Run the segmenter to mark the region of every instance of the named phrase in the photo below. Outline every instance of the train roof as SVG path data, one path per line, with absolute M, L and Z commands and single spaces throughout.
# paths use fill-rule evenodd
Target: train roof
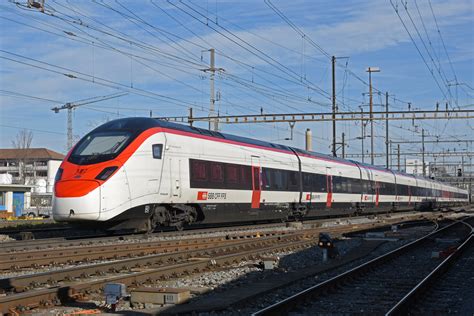
M 117 129 L 141 132 L 154 127 L 158 127 L 176 130 L 211 137 L 267 148 L 274 150 L 290 152 L 295 152 L 301 155 L 313 157 L 323 160 L 330 161 L 347 165 L 360 166 L 365 168 L 383 172 L 394 173 L 403 176 L 432 182 L 436 182 L 431 179 L 375 166 L 357 161 L 344 159 L 327 155 L 320 153 L 314 152 L 288 146 L 230 134 L 223 133 L 181 124 L 166 121 L 158 118 L 135 117 L 125 118 L 110 121 L 96 128 L 91 132 L 98 132 Z M 442 183 L 441 184 L 457 189 L 457 187 Z

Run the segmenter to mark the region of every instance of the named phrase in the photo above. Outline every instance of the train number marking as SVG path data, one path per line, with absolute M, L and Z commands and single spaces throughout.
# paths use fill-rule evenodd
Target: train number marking
M 208 200 L 225 200 L 226 198 L 226 193 L 214 192 L 209 192 L 208 195 Z
M 321 199 L 321 194 L 312 194 L 308 193 L 307 195 L 306 193 L 306 200 L 317 200 Z
M 199 191 L 198 194 L 197 199 L 200 200 L 226 200 L 227 198 L 226 193 L 222 192 L 215 192 Z

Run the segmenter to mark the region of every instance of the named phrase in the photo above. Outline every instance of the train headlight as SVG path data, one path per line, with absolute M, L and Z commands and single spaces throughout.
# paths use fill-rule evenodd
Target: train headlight
M 100 172 L 96 177 L 95 179 L 96 179 L 104 181 L 108 179 L 118 168 L 117 166 L 113 166 L 111 167 L 107 167 Z

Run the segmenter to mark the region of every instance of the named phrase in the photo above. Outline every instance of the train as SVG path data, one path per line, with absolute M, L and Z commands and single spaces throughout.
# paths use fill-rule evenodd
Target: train
M 329 216 L 338 216 L 417 209 L 429 210 L 466 204 L 469 200 L 468 191 L 444 183 L 351 160 L 343 159 L 279 144 L 218 132 L 146 117 L 133 117 L 110 121 L 96 128 L 86 135 L 71 149 L 58 169 L 54 185 L 53 216 L 56 221 L 105 228 L 112 230 L 132 229 L 136 231 L 151 231 L 158 227 L 173 226 L 178 229 L 195 224 L 222 224 L 267 221 L 280 221 Z

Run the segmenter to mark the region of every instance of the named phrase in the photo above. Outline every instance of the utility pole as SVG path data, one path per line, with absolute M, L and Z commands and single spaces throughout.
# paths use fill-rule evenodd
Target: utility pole
M 66 109 L 67 107 L 67 149 L 68 151 L 72 148 L 73 144 L 73 136 L 72 115 L 72 111 L 74 107 L 71 103 L 67 103 L 64 105 Z M 57 111 L 54 112 L 57 113 Z
M 362 157 L 362 163 L 364 163 L 364 141 L 365 135 L 364 130 L 365 132 L 365 127 L 363 117 L 363 107 L 361 107 L 361 139 Z
M 388 98 L 388 93 L 387 91 L 385 95 L 386 99 L 386 120 L 385 125 L 386 123 L 386 135 L 385 139 L 386 151 L 386 166 L 387 170 L 390 166 L 389 165 L 389 133 L 388 114 L 388 105 L 389 107 Z
M 192 119 L 193 117 L 193 109 L 191 106 L 189 109 L 189 117 Z M 193 124 L 193 120 L 191 120 L 190 119 L 189 124 L 192 128 Z
M 215 89 L 214 85 L 215 69 L 215 49 L 211 48 L 210 51 L 210 69 L 209 69 L 211 73 L 210 76 L 210 107 L 209 116 L 215 116 Z M 218 121 L 214 119 L 213 122 L 209 121 L 209 130 L 213 130 L 216 131 L 218 130 Z
M 336 57 L 332 55 L 332 120 L 333 140 L 332 153 L 335 158 L 337 156 L 336 151 L 336 90 L 335 75 Z
M 400 171 L 400 144 L 397 144 L 397 157 L 398 171 Z
M 422 129 L 422 172 L 423 176 L 426 176 L 425 167 L 425 148 L 424 137 L 425 139 L 424 133 L 424 129 Z
M 342 136 L 342 158 L 345 158 L 345 135 L 343 131 Z
M 392 152 L 393 152 L 392 142 L 390 139 L 389 143 L 389 147 L 390 159 L 389 161 L 391 166 L 393 166 Z
M 292 121 L 289 122 L 290 130 L 290 137 L 285 138 L 285 140 L 293 140 L 293 130 L 296 122 Z
M 221 68 L 215 68 L 215 50 L 216 49 L 212 48 L 208 50 L 210 53 L 210 67 L 206 69 L 203 69 L 203 71 L 209 71 L 210 73 L 210 100 L 209 117 L 215 117 L 215 100 L 216 102 L 215 93 L 215 88 L 214 84 L 215 78 L 215 72 L 218 71 L 222 71 L 225 69 Z M 208 128 L 211 130 L 218 131 L 218 125 L 219 121 L 218 118 L 210 118 L 208 122 L 209 122 Z
M 372 86 L 371 73 L 374 72 L 380 72 L 380 69 L 377 67 L 368 67 L 366 71 L 369 73 L 369 85 L 370 105 L 370 113 L 371 133 L 371 164 L 374 165 L 374 138 L 373 119 L 373 99 Z

